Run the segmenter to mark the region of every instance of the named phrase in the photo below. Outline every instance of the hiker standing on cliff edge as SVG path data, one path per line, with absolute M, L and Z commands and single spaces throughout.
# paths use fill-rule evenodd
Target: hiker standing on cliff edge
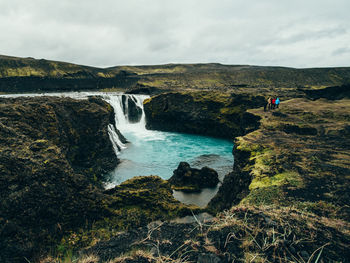
M 274 98 L 272 98 L 271 103 L 271 108 L 274 109 L 275 109 L 275 105 L 276 107 L 275 103 L 276 99 Z
M 276 108 L 279 108 L 280 100 L 277 96 L 275 103 Z
M 272 99 L 270 96 L 267 101 L 267 109 L 270 110 L 272 106 Z

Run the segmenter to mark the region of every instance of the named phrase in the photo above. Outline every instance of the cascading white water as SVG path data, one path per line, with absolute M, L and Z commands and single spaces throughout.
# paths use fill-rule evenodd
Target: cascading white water
M 109 137 L 112 143 L 115 154 L 118 155 L 121 150 L 126 148 L 125 144 L 121 141 L 117 132 L 114 126 L 115 125 L 109 124 L 108 127 L 108 131 Z
M 103 99 L 109 103 L 114 109 L 115 113 L 115 119 L 116 125 L 118 129 L 122 134 L 126 133 L 131 134 L 129 133 L 136 134 L 143 137 L 150 136 L 156 134 L 157 132 L 148 131 L 145 127 L 146 123 L 144 110 L 143 107 L 143 101 L 150 96 L 145 95 L 118 94 L 117 94 L 103 94 Z M 116 153 L 119 154 L 121 150 L 125 149 L 127 147 L 121 141 L 113 125 L 110 125 L 108 128 L 109 134 Z M 133 100 L 137 107 L 138 107 L 142 110 L 142 114 L 139 122 L 133 123 L 129 121 L 128 111 L 129 111 L 128 105 L 129 105 L 128 100 Z
M 131 132 L 138 135 L 143 136 L 153 136 L 153 132 L 146 130 L 145 125 L 145 116 L 143 108 L 143 101 L 150 96 L 146 95 L 139 95 L 115 93 L 97 92 L 67 92 L 63 93 L 40 93 L 18 94 L 12 94 L 0 95 L 0 97 L 22 97 L 51 96 L 70 97 L 76 99 L 85 99 L 90 96 L 100 96 L 114 108 L 115 116 L 116 128 L 111 123 L 107 127 L 110 139 L 112 143 L 115 153 L 119 154 L 121 150 L 127 148 L 126 146 L 119 137 L 116 127 L 123 135 L 124 132 L 128 133 Z M 133 123 L 130 122 L 128 113 L 129 109 L 129 100 L 132 100 L 142 111 L 142 115 L 139 122 Z M 122 102 L 124 97 L 124 103 Z
M 110 104 L 111 104 L 114 109 L 115 113 L 115 118 L 116 124 L 119 130 L 125 130 L 134 129 L 135 126 L 139 127 L 140 129 L 145 130 L 145 118 L 143 108 L 143 101 L 150 96 L 145 95 L 135 95 L 125 94 L 111 95 L 107 94 L 109 95 L 104 95 L 103 98 L 105 100 Z M 135 102 L 138 107 L 142 109 L 142 116 L 140 121 L 136 123 L 133 123 L 129 122 L 128 110 L 128 100 L 131 99 Z M 123 96 L 125 99 L 125 103 L 123 103 Z

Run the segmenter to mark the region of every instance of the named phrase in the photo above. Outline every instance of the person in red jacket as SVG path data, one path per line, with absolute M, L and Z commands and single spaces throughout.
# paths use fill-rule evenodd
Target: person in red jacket
M 275 105 L 276 100 L 274 97 L 271 102 L 273 104 L 271 105 L 272 109 L 275 109 L 276 103 Z

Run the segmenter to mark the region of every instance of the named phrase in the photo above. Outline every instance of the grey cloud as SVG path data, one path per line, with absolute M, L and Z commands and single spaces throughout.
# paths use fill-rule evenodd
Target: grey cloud
M 350 54 L 350 48 L 348 47 L 342 47 L 340 48 L 339 48 L 333 51 L 332 54 L 332 55 L 336 56 L 341 55 L 345 55 Z
M 63 0 L 59 1 L 41 0 L 14 0 L 10 1 L 0 0 L 0 53 L 10 55 L 52 59 L 96 66 L 111 66 L 123 64 L 152 64 L 178 62 L 220 62 L 230 64 L 245 64 L 276 65 L 300 67 L 325 66 L 345 66 L 350 60 L 350 53 L 341 49 L 350 41 L 349 31 L 350 23 L 347 10 L 350 10 L 350 2 L 343 0 L 282 1 L 278 0 L 263 1 L 225 0 L 180 0 L 176 1 L 164 0 L 102 0 L 97 2 L 92 0 Z

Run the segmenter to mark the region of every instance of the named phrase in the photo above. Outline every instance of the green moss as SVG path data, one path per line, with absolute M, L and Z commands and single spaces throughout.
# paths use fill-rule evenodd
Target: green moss
M 148 98 L 144 100 L 143 103 L 144 104 L 151 102 L 152 98 Z
M 172 185 L 172 189 L 178 191 L 186 192 L 188 193 L 199 192 L 202 190 L 197 186 L 192 185 L 180 186 L 176 186 Z
M 72 231 L 63 237 L 60 246 L 71 249 L 76 249 L 91 246 L 100 241 L 108 240 L 119 231 L 131 229 L 136 227 L 143 226 L 152 221 L 159 220 L 165 220 L 173 218 L 192 214 L 191 211 L 196 212 L 202 211 L 197 206 L 185 205 L 174 199 L 172 195 L 172 191 L 168 182 L 156 176 L 144 176 L 140 177 L 135 177 L 117 186 L 109 196 L 110 198 L 102 201 L 102 205 L 105 209 L 106 216 L 76 231 Z
M 301 177 L 297 172 L 291 171 L 287 171 L 282 173 L 276 174 L 272 176 L 264 175 L 255 177 L 249 187 L 250 190 L 257 188 L 261 188 L 265 187 L 274 186 L 290 185 L 296 187 L 302 187 L 303 185 L 303 181 Z
M 103 88 L 105 89 L 100 89 L 100 91 L 105 92 L 122 92 L 126 90 L 119 88 Z
M 270 186 L 266 187 L 260 188 L 255 188 L 251 190 L 249 194 L 241 201 L 241 204 L 264 205 L 273 204 L 279 204 L 284 203 L 286 204 L 284 193 L 278 186 Z
M 232 114 L 238 114 L 242 113 L 243 109 L 240 107 L 233 107 L 227 108 L 229 107 L 223 107 L 225 108 L 221 108 L 220 111 L 221 114 L 231 115 Z

